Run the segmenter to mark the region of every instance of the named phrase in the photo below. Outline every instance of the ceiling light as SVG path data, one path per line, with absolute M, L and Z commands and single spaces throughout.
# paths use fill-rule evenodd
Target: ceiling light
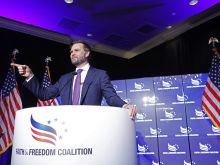
M 87 35 L 88 37 L 92 37 L 94 35 L 92 33 L 88 33 Z
M 189 5 L 193 6 L 197 4 L 198 2 L 198 0 L 190 0 Z
M 172 28 L 172 26 L 168 26 L 165 28 L 170 29 Z
M 73 3 L 73 0 L 64 0 L 65 2 L 69 4 Z
M 177 14 L 174 12 L 172 12 L 172 16 L 175 16 Z

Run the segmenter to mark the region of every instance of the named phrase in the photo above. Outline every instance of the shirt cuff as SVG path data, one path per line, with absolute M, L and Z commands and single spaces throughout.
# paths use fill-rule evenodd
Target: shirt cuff
M 125 104 L 121 107 L 124 108 L 128 108 L 129 104 Z
M 34 74 L 29 77 L 24 80 L 27 82 L 29 82 L 34 76 Z

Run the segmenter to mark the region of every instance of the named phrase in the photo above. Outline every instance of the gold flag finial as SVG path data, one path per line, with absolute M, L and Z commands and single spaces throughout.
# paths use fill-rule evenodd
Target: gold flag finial
M 45 60 L 46 65 L 48 65 L 49 62 L 52 61 L 52 58 L 47 56 Z
M 212 44 L 212 47 L 215 48 L 216 47 L 215 43 L 219 43 L 218 39 L 214 37 L 211 37 L 209 40 L 208 44 Z
M 12 57 L 11 61 L 14 62 L 15 62 L 16 58 L 16 56 L 19 52 L 19 50 L 15 48 L 12 53 Z
M 208 44 L 212 44 L 212 50 L 218 57 L 220 60 L 220 55 L 218 49 L 216 47 L 216 43 L 219 43 L 218 39 L 214 37 L 211 37 L 209 40 Z
M 16 56 L 19 52 L 19 50 L 15 48 L 12 53 L 12 55 L 11 62 L 14 63 L 15 63 L 16 57 Z M 13 70 L 15 73 L 15 66 L 13 66 Z
M 52 58 L 47 56 L 45 60 L 46 66 L 45 66 L 47 70 L 50 81 L 51 81 L 50 72 L 49 65 L 48 65 L 51 60 L 52 62 Z

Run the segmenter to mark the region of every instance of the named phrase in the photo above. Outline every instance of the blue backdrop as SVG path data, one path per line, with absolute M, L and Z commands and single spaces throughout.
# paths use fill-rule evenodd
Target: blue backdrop
M 146 78 L 112 81 L 114 87 L 121 98 L 130 103 L 138 105 L 138 112 L 135 120 L 136 128 L 137 150 L 138 164 L 141 165 L 215 165 L 220 165 L 220 130 L 214 126 L 209 118 L 201 107 L 202 96 L 207 78 L 207 74 L 188 74 L 190 75 L 173 76 Z M 106 105 L 105 100 L 102 105 Z

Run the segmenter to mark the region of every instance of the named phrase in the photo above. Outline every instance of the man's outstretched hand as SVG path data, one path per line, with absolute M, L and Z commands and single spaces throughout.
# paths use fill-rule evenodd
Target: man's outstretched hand
M 33 73 L 29 66 L 25 65 L 18 64 L 14 63 L 11 63 L 11 66 L 13 66 L 17 68 L 20 75 L 27 78 L 27 79 L 33 76 Z

